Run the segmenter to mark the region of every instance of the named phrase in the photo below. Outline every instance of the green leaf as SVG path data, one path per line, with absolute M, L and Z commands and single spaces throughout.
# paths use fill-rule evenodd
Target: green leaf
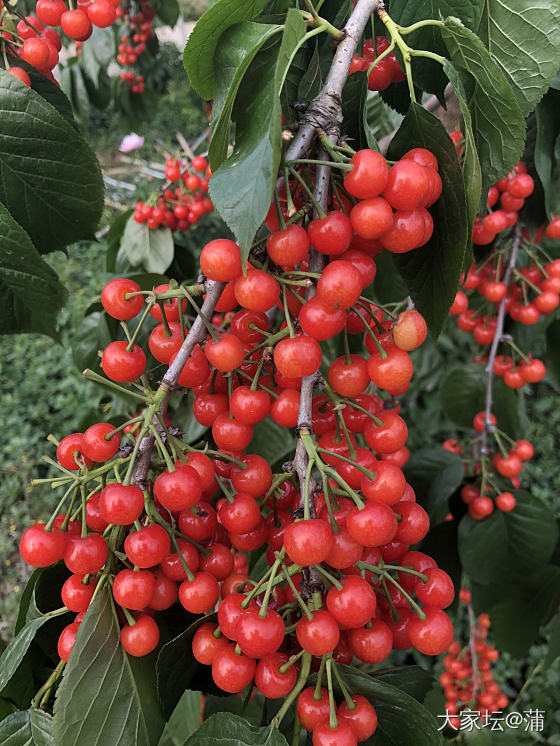
M 484 12 L 479 33 L 497 66 L 501 69 L 513 90 L 523 114 L 527 116 L 549 87 L 560 67 L 560 4 L 543 0 L 532 0 L 529 4 L 523 0 L 484 0 Z
M 99 87 L 99 77 L 101 70 L 105 69 L 115 54 L 115 39 L 112 27 L 105 28 L 101 28 L 94 26 L 91 36 L 88 40 L 88 43 L 82 47 L 82 52 L 80 60 L 80 64 L 84 69 L 96 87 Z M 175 0 L 168 0 L 172 2 Z
M 423 449 L 412 454 L 404 469 L 407 479 L 415 490 L 418 500 L 431 516 L 444 504 L 461 483 L 464 476 L 463 462 L 457 455 L 438 448 L 436 449 Z
M 474 520 L 469 515 L 464 516 L 459 525 L 458 540 L 459 553 L 464 569 L 473 581 L 482 584 L 486 584 L 509 577 L 517 571 L 523 573 L 536 568 L 548 561 L 557 541 L 558 533 L 553 514 L 546 505 L 526 492 L 520 490 L 515 493 L 517 504 L 513 511 L 506 513 L 496 510 L 488 517 L 480 521 Z
M 163 722 L 155 697 L 154 685 L 150 679 L 153 673 L 153 662 L 149 657 L 135 660 L 128 656 L 120 643 L 119 625 L 109 589 L 104 589 L 90 606 L 79 629 L 70 659 L 64 670 L 63 678 L 56 695 L 53 723 L 54 743 L 58 746 L 132 746 L 152 746 L 158 739 L 163 728 Z
M 546 354 L 547 368 L 549 369 L 559 385 L 560 385 L 560 320 L 556 320 L 549 325 L 546 330 Z
M 263 457 L 272 465 L 277 465 L 286 460 L 293 450 L 293 444 L 286 436 L 286 429 L 267 418 L 267 419 L 255 425 L 253 439 L 251 445 L 251 452 L 255 453 Z
M 56 320 L 58 312 L 66 302 L 67 292 L 60 282 L 56 273 L 41 257 L 25 230 L 14 220 L 4 205 L 0 205 L 0 333 L 36 332 L 48 335 L 57 339 Z
M 466 428 L 471 428 L 473 419 L 476 414 L 484 409 L 485 403 L 485 391 L 486 383 L 484 367 L 475 363 L 466 365 L 457 365 L 450 369 L 445 378 L 440 389 L 440 400 L 443 411 L 454 423 Z M 493 380 L 493 402 L 492 411 L 496 416 L 499 427 L 504 430 L 513 438 L 516 434 L 518 422 L 516 394 L 500 380 Z
M 214 58 L 219 39 L 226 30 L 237 23 L 250 20 L 258 15 L 264 5 L 263 0 L 220 0 L 202 15 L 190 35 L 184 50 L 183 59 L 184 66 L 192 86 L 199 95 L 207 100 L 213 99 L 214 91 Z
M 22 629 L 26 622 L 27 613 L 31 602 L 34 596 L 34 593 L 36 586 L 45 570 L 45 568 L 36 568 L 30 577 L 21 595 L 18 610 L 18 614 L 14 631 L 16 635 Z
M 17 669 L 24 657 L 36 634 L 42 625 L 50 619 L 46 616 L 34 620 L 26 624 L 20 631 L 15 638 L 13 638 L 5 649 L 0 657 L 0 692 L 4 689 Z
M 537 106 L 535 111 L 536 117 L 536 137 L 534 155 L 534 164 L 544 191 L 545 209 L 549 218 L 560 213 L 560 151 L 557 147 L 559 142 L 560 124 L 560 91 L 551 89 Z
M 403 278 L 396 267 L 393 255 L 390 252 L 384 251 L 375 258 L 377 270 L 373 286 L 375 296 L 382 304 L 386 304 L 401 300 L 405 300 L 408 294 L 408 290 Z M 369 289 L 366 288 L 364 292 L 368 295 Z
M 388 158 L 397 159 L 414 146 L 428 148 L 437 157 L 442 183 L 442 195 L 430 209 L 434 222 L 433 235 L 426 245 L 404 254 L 395 256 L 395 262 L 407 285 L 411 296 L 427 323 L 433 338 L 437 339 L 455 297 L 463 264 L 467 243 L 471 239 L 467 227 L 466 197 L 463 179 L 455 148 L 440 120 L 413 101 L 389 148 Z
M 214 613 L 197 619 L 185 630 L 163 646 L 159 652 L 156 664 L 157 688 L 158 697 L 166 717 L 169 717 L 176 707 L 182 693 L 194 682 L 202 690 L 207 691 L 203 685 L 205 675 L 209 674 L 207 668 L 198 664 L 192 653 L 192 638 L 200 625 L 206 622 L 215 622 L 217 618 Z
M 352 693 L 361 694 L 374 704 L 378 717 L 378 727 L 373 737 L 367 741 L 369 746 L 437 746 L 443 743 L 442 737 L 437 728 L 437 722 L 430 712 L 415 699 L 404 691 L 382 680 L 383 674 L 379 677 L 370 676 L 354 668 L 338 664 L 339 670 Z
M 161 0 L 157 8 L 157 15 L 163 22 L 172 28 L 176 25 L 180 13 L 180 9 L 177 0 Z
M 208 153 L 211 167 L 214 172 L 226 157 L 228 145 L 230 119 L 235 99 L 241 82 L 252 61 L 265 42 L 281 29 L 279 25 L 259 24 L 247 21 L 231 27 L 222 35 L 215 57 L 215 68 L 221 72 L 216 80 L 210 127 L 211 139 Z
M 266 726 L 259 728 L 252 725 L 239 716 L 229 713 L 219 713 L 208 718 L 187 742 L 185 746 L 216 746 L 219 742 L 220 746 L 287 746 L 287 741 L 279 731 Z
M 103 204 L 103 186 L 100 168 L 94 153 L 84 139 L 57 112 L 45 99 L 4 71 L 0 71 L 0 200 L 28 233 L 38 249 L 43 253 L 55 250 L 80 239 L 90 237 L 97 227 Z
M 467 97 L 462 77 L 449 61 L 445 60 L 443 64 L 443 68 L 453 87 L 460 106 L 463 119 L 462 125 L 464 140 L 463 176 L 467 205 L 467 226 L 470 237 L 473 225 L 479 206 L 482 187 L 482 173 L 474 135 L 471 115 L 467 101 Z M 465 266 L 469 266 L 472 262 L 472 247 L 469 241 L 465 259 Z
M 201 693 L 197 691 L 186 690 L 181 697 L 169 720 L 166 724 L 163 732 L 157 746 L 185 746 L 191 735 L 200 727 L 201 709 Z
M 123 234 L 127 223 L 129 219 L 133 214 L 133 208 L 130 208 L 117 216 L 111 224 L 105 238 L 107 244 L 106 261 L 106 271 L 112 273 L 116 271 L 116 256 L 121 243 Z
M 175 408 L 168 413 L 174 426 L 180 428 L 184 433 L 183 438 L 185 442 L 190 444 L 199 442 L 208 428 L 202 425 L 194 418 L 193 411 L 193 404 L 194 396 L 192 391 L 185 391 L 181 399 L 175 402 Z
M 403 691 L 421 703 L 434 683 L 433 675 L 428 671 L 416 665 L 406 665 L 387 669 L 377 670 L 373 675 L 374 679 L 383 683 L 389 684 Z
M 286 75 L 293 55 L 305 33 L 305 23 L 295 10 L 288 13 L 280 47 L 274 46 L 261 52 L 253 61 L 236 98 L 233 118 L 236 122 L 236 135 L 233 153 L 213 174 L 210 184 L 210 195 L 218 212 L 235 235 L 245 264 L 256 231 L 263 221 L 270 207 L 281 154 L 281 117 L 280 96 Z
M 367 76 L 365 72 L 358 72 L 348 77 L 345 84 L 342 95 L 342 113 L 343 117 L 342 132 L 353 140 L 352 144 L 355 149 L 364 148 L 368 147 L 368 140 L 364 125 L 364 119 L 363 114 L 366 102 L 368 89 L 367 86 Z
M 560 613 L 557 613 L 547 629 L 548 637 L 548 648 L 544 664 L 545 668 L 549 666 L 560 656 Z
M 52 719 L 50 715 L 40 709 L 33 709 L 25 711 L 16 712 L 5 718 L 0 724 L 0 741 L 3 746 L 52 746 L 53 742 L 52 733 Z
M 481 165 L 483 178 L 482 195 L 485 196 L 490 185 L 499 180 L 515 166 L 522 155 L 525 138 L 525 124 L 522 112 L 509 83 L 478 37 L 456 18 L 448 17 L 442 30 L 442 34 L 452 61 L 462 82 L 472 119 L 475 141 Z
M 319 58 L 318 45 L 316 40 L 313 53 L 305 70 L 299 81 L 297 89 L 297 98 L 302 101 L 311 101 L 319 92 L 322 85 L 322 79 Z
M 164 227 L 152 230 L 144 223 L 137 223 L 131 215 L 127 222 L 122 236 L 120 248 L 118 254 L 118 259 L 126 258 L 133 267 L 143 267 L 147 272 L 162 274 L 166 271 L 173 260 L 174 252 L 174 245 L 171 229 Z

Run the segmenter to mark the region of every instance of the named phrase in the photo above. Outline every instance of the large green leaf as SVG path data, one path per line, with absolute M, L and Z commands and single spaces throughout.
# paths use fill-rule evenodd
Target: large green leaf
M 167 25 L 173 28 L 177 22 L 180 13 L 180 9 L 177 0 L 160 0 L 157 10 L 158 17 Z
M 234 103 L 241 81 L 254 57 L 268 39 L 281 29 L 279 25 L 262 24 L 246 21 L 231 27 L 222 35 L 215 59 L 215 68 L 221 71 L 215 82 L 215 89 L 210 126 L 211 139 L 208 153 L 211 167 L 214 172 L 226 157 L 227 153 L 230 119 Z
M 229 713 L 221 713 L 210 716 L 186 743 L 186 746 L 236 746 L 287 746 L 287 741 L 279 731 L 266 726 L 259 728 L 251 724 L 239 716 Z
M 484 366 L 477 364 L 455 365 L 447 373 L 440 389 L 440 400 L 443 411 L 454 423 L 466 428 L 471 428 L 473 419 L 476 414 L 484 409 L 486 380 Z M 517 409 L 517 398 L 515 393 L 505 385 L 503 381 L 494 379 L 493 384 L 493 399 L 492 412 L 496 416 L 499 427 L 504 430 L 513 438 L 516 434 L 518 420 Z
M 250 20 L 258 15 L 265 3 L 261 0 L 220 0 L 208 9 L 198 21 L 189 37 L 183 55 L 183 62 L 191 84 L 200 96 L 208 100 L 214 96 L 214 58 L 219 39 L 228 28 L 240 22 Z
M 403 691 L 421 703 L 434 683 L 433 675 L 428 671 L 416 665 L 407 665 L 387 669 L 377 670 L 374 675 L 375 680 L 384 683 L 389 684 Z
M 96 88 L 99 84 L 99 77 L 101 70 L 106 68 L 109 63 L 115 55 L 115 39 L 112 27 L 105 28 L 101 28 L 94 26 L 91 36 L 88 40 L 88 43 L 82 47 L 82 51 L 80 63 L 84 68 Z
M 94 153 L 86 142 L 76 131 L 45 99 L 4 71 L 0 71 L 0 200 L 29 234 L 38 249 L 43 253 L 55 250 L 77 240 L 90 237 L 97 226 L 103 205 L 103 187 L 100 168 Z
M 502 71 L 512 88 L 524 115 L 529 114 L 549 87 L 560 66 L 560 4 L 546 0 L 533 0 L 529 3 L 524 0 L 484 0 L 484 12 L 480 26 L 479 33 L 486 45 L 494 61 Z
M 481 165 L 483 182 L 482 195 L 485 196 L 490 185 L 499 180 L 516 165 L 522 154 L 525 137 L 525 125 L 522 112 L 509 83 L 479 38 L 456 18 L 447 17 L 442 33 L 453 64 L 461 78 L 471 116 L 475 141 Z
M 4 746 L 52 746 L 53 742 L 52 733 L 52 717 L 42 710 L 32 709 L 26 711 L 16 712 L 5 718 L 0 724 L 0 743 Z
M 461 483 L 464 475 L 463 463 L 459 457 L 455 454 L 437 448 L 435 449 L 423 449 L 414 453 L 404 468 L 407 479 L 415 490 L 418 500 L 428 511 L 432 515 L 442 506 Z
M 165 726 L 164 730 L 158 743 L 158 746 L 185 746 L 189 738 L 200 727 L 201 715 L 202 697 L 200 692 L 196 691 L 186 690 L 183 694 Z
M 458 541 L 459 554 L 465 571 L 473 581 L 483 585 L 497 580 L 511 578 L 511 574 L 517 572 L 525 573 L 542 565 L 548 561 L 558 538 L 558 532 L 553 514 L 543 502 L 524 491 L 516 491 L 517 503 L 513 511 L 506 513 L 496 510 L 488 517 L 478 522 L 466 514 L 459 524 Z
M 468 239 L 466 201 L 463 179 L 455 148 L 444 127 L 438 119 L 413 101 L 389 148 L 388 157 L 396 160 L 412 147 L 423 147 L 429 149 L 437 158 L 443 188 L 440 198 L 430 209 L 434 222 L 433 235 L 425 246 L 395 257 L 396 264 L 406 283 L 410 294 L 418 309 L 424 317 L 434 338 L 438 337 L 456 294 Z
M 56 320 L 58 312 L 66 301 L 67 291 L 60 282 L 56 273 L 41 257 L 25 230 L 14 220 L 4 205 L 0 204 L 0 333 L 37 332 L 56 338 Z
M 438 20 L 442 17 L 451 16 L 456 16 L 471 30 L 476 31 L 479 25 L 482 12 L 483 0 L 417 0 L 413 3 L 406 0 L 392 0 L 390 6 L 390 13 L 392 18 L 401 25 L 406 26 L 428 19 Z M 437 62 L 424 58 L 413 58 L 412 68 L 415 82 L 426 90 L 442 97 L 446 82 L 441 66 Z M 445 56 L 446 50 L 441 37 L 440 28 L 434 25 L 428 25 L 421 28 L 406 37 L 408 45 L 416 49 L 425 49 Z
M 352 144 L 355 149 L 365 148 L 369 147 L 368 138 L 365 126 L 366 124 L 363 114 L 365 109 L 368 90 L 367 85 L 367 76 L 365 72 L 357 72 L 349 77 L 345 83 L 342 95 L 342 113 L 343 117 L 342 134 L 349 136 L 352 140 Z
M 560 92 L 551 88 L 535 109 L 536 119 L 536 137 L 534 155 L 534 164 L 544 191 L 545 209 L 549 218 L 560 213 Z
M 293 443 L 286 436 L 286 429 L 267 418 L 267 419 L 255 425 L 254 434 L 251 446 L 251 452 L 256 453 L 264 458 L 272 465 L 278 465 L 288 458 L 293 451 Z
M 163 722 L 155 696 L 155 686 L 152 680 L 153 662 L 150 658 L 132 659 L 125 652 L 120 642 L 118 621 L 109 590 L 104 589 L 90 606 L 79 629 L 69 662 L 65 668 L 62 681 L 57 691 L 54 709 L 53 728 L 55 746 L 132 746 L 154 746 L 163 730 Z
M 145 223 L 137 223 L 131 215 L 128 220 L 122 236 L 120 248 L 118 254 L 117 261 L 124 259 L 128 260 L 133 267 L 143 267 L 147 272 L 161 274 L 165 272 L 173 260 L 174 252 L 174 245 L 171 230 L 166 227 L 161 227 L 152 231 Z
M 233 117 L 236 122 L 236 135 L 233 153 L 213 174 L 210 184 L 210 194 L 218 212 L 235 235 L 242 252 L 243 261 L 246 262 L 254 235 L 266 216 L 271 202 L 281 155 L 281 118 L 280 95 L 293 55 L 305 33 L 305 25 L 296 11 L 288 14 L 280 46 L 276 45 L 260 52 L 253 61 L 236 97 Z
M 441 735 L 437 729 L 437 722 L 431 713 L 414 698 L 401 689 L 383 680 L 383 673 L 379 678 L 374 675 L 370 676 L 352 667 L 339 665 L 338 668 L 352 693 L 361 694 L 373 703 L 378 715 L 378 727 L 373 737 L 367 741 L 368 746 L 437 746 L 443 743 Z

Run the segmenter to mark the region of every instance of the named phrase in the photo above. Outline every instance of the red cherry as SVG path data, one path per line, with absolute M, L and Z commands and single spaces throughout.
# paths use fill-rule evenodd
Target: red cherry
M 115 600 L 122 607 L 134 610 L 140 610 L 148 606 L 152 597 L 155 586 L 155 579 L 153 574 L 148 570 L 135 570 L 123 569 L 115 576 L 112 589 Z
M 204 665 L 212 665 L 214 659 L 216 654 L 219 649 L 228 645 L 228 640 L 223 635 L 213 636 L 218 627 L 215 623 L 207 622 L 198 627 L 193 637 L 192 644 L 193 655 L 198 662 Z
M 79 470 L 82 464 L 88 466 L 93 462 L 88 458 L 83 456 L 82 451 L 83 437 L 83 433 L 73 433 L 62 439 L 57 447 L 57 461 L 65 468 L 74 471 Z
M 293 224 L 284 229 L 270 234 L 267 239 L 266 245 L 268 254 L 273 262 L 281 266 L 292 266 L 300 264 L 303 260 L 307 258 L 309 251 L 309 239 L 304 228 L 297 224 Z
M 101 301 L 104 308 L 107 313 L 114 318 L 121 320 L 129 320 L 133 318 L 141 311 L 143 304 L 143 295 L 137 295 L 127 299 L 126 294 L 140 291 L 140 286 L 135 282 L 126 278 L 118 278 L 111 281 L 104 286 L 101 295 Z M 44 0 L 42 1 L 49 4 L 56 4 L 56 0 Z
M 345 172 L 344 181 L 344 188 L 352 195 L 362 200 L 377 196 L 382 192 L 386 185 L 388 177 L 388 166 L 384 157 L 378 152 L 368 149 L 364 149 L 356 152 L 350 160 L 350 164 L 354 166 L 353 170 Z
M 101 28 L 105 28 L 112 25 L 116 18 L 116 9 L 113 3 L 109 0 L 96 0 L 92 3 L 88 5 L 87 12 L 88 18 L 94 26 Z
M 240 386 L 234 390 L 230 399 L 230 411 L 235 418 L 244 424 L 255 424 L 265 418 L 270 410 L 271 402 L 271 398 L 269 394 L 262 390 L 253 390 L 248 386 Z
M 235 279 L 242 274 L 241 258 L 239 246 L 232 241 L 225 239 L 217 239 L 210 242 L 203 247 L 200 257 L 200 263 L 203 274 L 211 280 L 222 282 L 227 282 Z
M 351 575 L 344 579 L 340 590 L 333 585 L 327 595 L 327 608 L 341 627 L 352 628 L 360 627 L 370 621 L 375 611 L 376 605 L 376 597 L 370 585 L 364 580 L 358 576 Z
M 313 612 L 311 620 L 304 616 L 300 620 L 297 624 L 296 629 L 297 640 L 303 649 L 315 656 L 322 656 L 333 651 L 339 641 L 340 635 L 339 627 L 336 620 L 328 611 L 320 609 Z
M 284 653 L 275 653 L 271 654 L 260 659 L 256 667 L 255 674 L 255 683 L 257 688 L 266 698 L 275 699 L 279 699 L 284 697 L 294 688 L 298 674 L 297 665 L 291 665 L 283 674 L 280 670 L 280 667 L 289 662 L 289 656 Z
M 378 196 L 358 202 L 352 209 L 350 215 L 351 224 L 353 229 L 357 235 L 365 239 L 375 239 L 382 236 L 392 228 L 393 224 L 393 212 L 388 201 L 382 197 L 376 197 Z
M 80 623 L 74 622 L 63 629 L 59 637 L 57 645 L 57 653 L 61 660 L 68 662 L 70 653 L 73 647 L 78 629 Z
M 168 533 L 162 526 L 155 524 L 151 524 L 140 529 L 128 535 L 125 540 L 124 547 L 128 558 L 134 565 L 140 568 L 148 568 L 153 567 L 163 561 L 170 551 L 170 541 Z
M 395 514 L 390 507 L 382 503 L 370 501 L 360 510 L 356 507 L 349 513 L 346 524 L 349 532 L 355 541 L 363 546 L 380 546 L 388 543 L 393 540 L 396 534 L 398 525 Z
M 68 10 L 61 15 L 60 24 L 62 29 L 67 36 L 74 40 L 82 41 L 88 38 L 92 31 L 92 27 L 89 19 L 87 13 L 82 10 L 77 9 L 75 10 Z
M 205 571 L 196 573 L 193 580 L 185 579 L 179 587 L 178 595 L 180 603 L 189 613 L 196 614 L 206 613 L 213 608 L 218 600 L 220 593 L 220 589 L 215 576 Z
M 67 540 L 67 534 L 57 531 L 45 531 L 46 524 L 40 523 L 29 527 L 25 530 L 20 540 L 19 549 L 21 555 L 25 562 L 35 567 L 45 567 L 55 563 L 63 557 L 65 551 Z
M 324 218 L 312 220 L 309 224 L 308 229 L 308 233 L 309 239 L 314 248 L 321 253 L 329 255 L 338 255 L 343 253 L 349 247 L 352 237 L 352 227 L 349 219 L 342 211 L 336 210 L 328 213 Z
M 333 542 L 333 537 L 329 524 L 319 519 L 308 519 L 295 522 L 287 528 L 284 537 L 284 545 L 288 556 L 294 563 L 304 566 L 317 564 L 327 559 Z
M 137 617 L 134 625 L 126 625 L 121 629 L 120 638 L 122 646 L 128 654 L 136 657 L 140 657 L 148 654 L 154 650 L 158 643 L 160 635 L 158 625 L 152 617 L 146 614 L 140 614 Z
M 346 314 L 344 310 L 339 308 L 333 308 L 322 300 L 319 296 L 315 296 L 306 302 L 301 309 L 298 317 L 301 328 L 305 334 L 318 340 L 324 340 L 333 338 L 343 330 L 346 322 Z
M 322 721 L 329 718 L 330 709 L 328 691 L 322 687 L 319 693 L 319 698 L 315 700 L 315 686 L 311 686 L 304 689 L 300 694 L 297 700 L 296 707 L 297 714 L 304 729 L 310 732 Z
M 452 580 L 446 572 L 438 568 L 429 568 L 424 572 L 428 579 L 425 583 L 419 578 L 415 586 L 415 589 L 418 600 L 424 605 L 442 609 L 450 605 L 454 598 L 454 588 Z
M 127 348 L 129 343 L 122 341 L 116 341 L 110 343 L 104 350 L 101 360 L 101 366 L 105 374 L 112 380 L 119 382 L 130 382 L 134 381 L 144 373 L 146 366 L 146 357 L 144 351 L 136 344 L 130 352 Z
M 371 628 L 364 627 L 350 630 L 349 635 L 349 641 L 351 649 L 354 655 L 364 662 L 372 664 L 380 663 L 388 658 L 393 646 L 393 636 L 390 627 L 383 621 L 379 619 L 373 619 Z
M 185 465 L 172 472 L 164 472 L 158 475 L 154 483 L 154 494 L 160 504 L 168 510 L 173 511 L 177 511 L 184 510 L 191 507 L 199 501 L 202 495 L 202 490 L 200 478 L 197 472 L 192 467 Z
M 236 626 L 236 641 L 244 654 L 253 658 L 261 658 L 276 652 L 284 639 L 284 624 L 281 616 L 275 611 L 268 608 L 265 615 L 261 615 L 263 610 L 253 609 L 248 609 L 241 614 Z
M 328 718 L 318 724 L 314 729 L 312 741 L 314 746 L 357 746 L 357 741 L 356 736 L 350 724 L 341 720 L 335 728 L 331 727 Z
M 345 356 L 341 356 L 334 361 L 329 368 L 328 377 L 330 383 L 335 392 L 346 397 L 353 397 L 364 392 L 369 384 L 370 380 L 368 373 L 367 364 L 364 358 L 359 355 L 352 354 L 348 362 Z
M 247 687 L 252 680 L 255 673 L 256 665 L 256 661 L 253 659 L 241 654 L 236 654 L 234 650 L 234 645 L 231 644 L 220 647 L 216 652 L 212 665 L 212 677 L 216 685 L 222 690 L 231 693 L 236 693 L 241 691 Z
M 453 640 L 453 626 L 447 614 L 440 609 L 427 606 L 422 610 L 427 617 L 422 620 L 415 615 L 412 616 L 408 625 L 408 633 L 413 646 L 421 652 L 427 655 L 438 655 L 446 651 Z
M 218 341 L 210 340 L 205 345 L 204 352 L 208 360 L 213 367 L 225 373 L 233 370 L 241 365 L 244 355 L 244 350 L 241 342 L 238 337 L 230 333 L 224 333 Z
M 317 296 L 328 306 L 333 308 L 346 309 L 355 304 L 361 294 L 363 287 L 362 279 L 358 270 L 349 262 L 342 260 L 336 260 L 329 263 L 322 273 L 317 284 Z
M 103 518 L 107 523 L 126 526 L 131 524 L 139 518 L 143 511 L 144 507 L 144 496 L 142 491 L 138 486 L 115 483 L 107 486 L 101 493 L 99 504 L 101 514 Z
M 121 439 L 118 432 L 112 434 L 108 440 L 106 436 L 116 428 L 109 423 L 98 423 L 88 428 L 82 436 L 81 447 L 82 452 L 86 458 L 96 462 L 103 462 L 108 460 L 113 457 L 119 448 Z
M 89 574 L 96 574 L 104 565 L 108 556 L 108 548 L 105 540 L 100 534 L 90 534 L 85 537 L 76 537 L 68 539 L 64 552 L 64 561 L 69 570 L 73 573 L 82 575 Z
M 253 426 L 239 422 L 236 418 L 232 418 L 225 412 L 219 414 L 216 418 L 212 427 L 212 435 L 215 442 L 219 449 L 226 450 L 244 450 L 249 444 L 253 435 Z
M 274 364 L 283 376 L 296 377 L 302 377 L 310 375 L 316 372 L 319 368 L 322 358 L 322 354 L 320 346 L 314 338 L 301 335 L 292 338 L 288 337 L 277 343 L 274 349 Z
M 280 296 L 280 286 L 276 279 L 263 271 L 249 267 L 245 278 L 241 275 L 235 280 L 234 287 L 235 297 L 238 303 L 245 308 L 255 311 L 265 312 L 272 308 L 277 302 Z
M 352 710 L 346 701 L 341 702 L 337 709 L 337 718 L 341 721 L 346 722 L 352 729 L 357 740 L 361 742 L 366 740 L 372 736 L 377 727 L 377 715 L 373 706 L 364 696 L 357 694 L 349 696 L 355 706 Z

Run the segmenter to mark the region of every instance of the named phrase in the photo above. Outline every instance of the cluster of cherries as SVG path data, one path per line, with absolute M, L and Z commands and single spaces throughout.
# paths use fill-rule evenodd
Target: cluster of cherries
M 71 39 L 81 43 L 92 35 L 93 26 L 104 28 L 112 25 L 115 21 L 120 0 L 78 0 L 76 8 L 69 9 L 63 0 L 37 0 L 35 14 L 20 18 L 15 32 L 1 31 L 1 36 L 9 53 L 18 56 L 55 82 L 52 71 L 58 62 L 62 44 L 58 28 Z M 7 71 L 30 87 L 30 77 L 23 68 L 12 65 Z
M 374 65 L 368 76 L 368 89 L 372 91 L 378 91 L 385 90 L 392 82 L 401 82 L 407 79 L 404 72 L 400 67 L 393 50 L 378 62 Z M 390 44 L 386 37 L 382 36 L 377 36 L 374 44 L 373 39 L 368 39 L 363 43 L 362 56 L 354 55 L 350 68 L 350 74 L 360 71 L 367 71 L 375 60 L 384 52 L 389 48 Z
M 166 162 L 165 175 L 168 182 L 157 197 L 154 197 L 153 203 L 140 201 L 135 204 L 133 216 L 135 221 L 139 223 L 145 223 L 150 229 L 154 230 L 162 226 L 168 227 L 173 231 L 177 230 L 184 231 L 198 222 L 203 215 L 213 211 L 213 205 L 208 195 L 208 187 L 211 174 L 210 168 L 205 158 L 201 156 L 196 156 L 192 159 L 189 170 L 188 163 L 185 159 L 169 157 Z
M 490 626 L 488 614 L 481 614 L 473 631 L 474 638 L 472 644 L 461 645 L 457 640 L 452 643 L 443 659 L 444 671 L 438 679 L 445 693 L 445 705 L 449 726 L 454 730 L 459 730 L 462 722 L 459 713 L 463 710 L 476 711 L 484 722 L 485 718 L 507 707 L 509 700 L 494 679 L 491 669 L 491 664 L 499 659 L 499 651 L 493 646 L 488 645 L 487 639 Z M 470 591 L 461 588 L 458 599 L 464 603 L 470 603 Z
M 481 462 L 476 462 L 473 468 L 473 474 L 474 480 L 463 485 L 460 494 L 462 501 L 468 505 L 468 513 L 476 520 L 480 520 L 490 515 L 496 507 L 503 512 L 509 512 L 515 508 L 516 500 L 511 492 L 502 490 L 496 483 L 494 479 L 488 478 L 489 465 L 485 463 L 485 471 L 483 471 Z M 534 454 L 534 448 L 528 440 L 518 440 L 514 441 L 508 437 L 506 433 L 498 429 L 495 415 L 490 414 L 487 426 L 490 433 L 494 436 L 499 450 L 492 456 L 491 465 L 499 475 L 510 480 L 513 488 L 518 489 L 520 485 L 520 475 L 522 471 L 524 462 L 530 460 Z M 473 428 L 478 433 L 482 433 L 485 426 L 486 413 L 482 410 L 473 418 Z M 445 450 L 459 454 L 464 450 L 460 442 L 454 439 L 449 439 L 444 442 L 442 446 Z M 505 447 L 505 441 L 509 441 L 509 449 Z
M 153 23 L 155 16 L 155 11 L 151 4 L 145 0 L 141 0 L 139 11 L 133 14 L 133 3 L 127 3 L 124 7 L 120 6 L 117 9 L 117 18 L 122 19 L 125 33 L 120 37 L 116 62 L 123 67 L 129 67 L 135 64 L 140 56 L 146 51 L 148 40 L 153 32 Z M 142 94 L 145 89 L 145 82 L 143 76 L 131 69 L 121 71 L 120 78 L 128 84 L 133 94 Z

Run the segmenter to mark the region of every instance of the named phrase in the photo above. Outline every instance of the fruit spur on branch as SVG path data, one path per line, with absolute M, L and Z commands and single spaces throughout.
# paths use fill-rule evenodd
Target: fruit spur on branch
M 544 316 L 552 314 L 560 303 L 560 259 L 551 259 L 542 243 L 543 237 L 552 241 L 560 238 L 560 218 L 554 218 L 548 225 L 531 232 L 519 222 L 519 212 L 534 189 L 534 183 L 523 162 L 519 162 L 511 173 L 489 188 L 486 203 L 489 213 L 475 220 L 472 235 L 473 244 L 482 257 L 461 276 L 460 287 L 449 313 L 457 317 L 457 326 L 463 332 L 472 334 L 474 341 L 483 348 L 472 360 L 485 367 L 486 379 L 485 409 L 475 415 L 472 426 L 474 431 L 461 440 L 450 439 L 443 442 L 443 448 L 464 457 L 467 480 L 461 490 L 461 498 L 468 507 L 469 516 L 481 521 L 496 509 L 507 513 L 515 508 L 516 499 L 510 490 L 520 488 L 523 464 L 534 457 L 534 446 L 527 440 L 514 440 L 502 429 L 492 409 L 494 382 L 497 377 L 510 389 L 517 390 L 544 380 L 546 367 L 543 361 L 533 356 L 530 350 L 522 350 L 516 341 L 516 326 L 533 326 Z M 461 157 L 463 141 L 460 131 L 451 133 Z
M 428 555 L 409 549 L 426 535 L 430 521 L 400 469 L 408 459 L 406 423 L 396 396 L 405 394 L 414 370 L 410 353 L 426 339 L 426 324 L 417 310 L 381 307 L 363 295 L 376 274 L 375 256 L 381 251 L 411 251 L 425 242 L 432 228 L 428 209 L 442 189 L 435 159 L 427 150 L 413 149 L 390 168 L 382 156 L 368 149 L 353 153 L 346 146 L 330 146 L 336 173 L 323 210 L 313 189 L 321 163 L 286 161 L 286 179 L 267 218 L 267 237 L 256 242 L 244 274 L 239 246 L 228 239 L 213 240 L 201 249 L 201 281 L 185 287 L 173 281 L 146 292 L 130 279 L 111 279 L 100 297 L 106 313 L 121 322 L 123 339 L 112 342 L 101 352 L 101 374 L 86 370 L 84 376 L 135 397 L 139 408 L 119 427 L 101 422 L 57 441 L 56 460 L 45 457 L 60 473 L 49 481 L 63 493 L 48 523 L 29 526 L 20 542 L 22 557 L 37 568 L 62 560 L 70 574 L 62 589 L 63 608 L 77 615 L 60 634 L 58 653 L 67 662 L 82 617 L 101 588 L 109 585 L 121 623 L 121 642 L 130 655 L 145 656 L 159 644 L 158 613 L 178 602 L 191 614 L 218 613 L 198 628 L 192 641 L 194 658 L 211 667 L 215 684 L 226 692 L 240 692 L 252 683 L 268 698 L 286 698 L 276 723 L 295 700 L 300 721 L 321 744 L 321 733 L 335 730 L 341 744 L 367 739 L 377 726 L 374 706 L 345 687 L 336 666 L 356 660 L 380 664 L 393 650 L 414 648 L 431 656 L 446 651 L 454 635 L 446 609 L 455 595 L 451 579 Z M 255 425 L 268 417 L 297 436 L 296 454 L 281 473 L 273 474 L 267 460 L 250 451 Z M 194 418 L 210 431 L 207 441 L 190 447 L 165 414 L 174 386 L 192 390 Z M 162 369 L 146 370 L 146 352 L 135 342 L 148 316 L 159 322 L 149 335 L 149 352 L 167 371 L 156 388 Z M 258 581 L 248 578 L 246 554 L 264 546 L 269 568 Z M 329 339 L 344 352 L 328 363 L 320 345 Z M 350 341 L 365 335 L 365 355 L 350 353 Z M 332 681 L 337 680 L 344 696 L 335 708 Z M 316 684 L 307 684 L 311 673 L 318 670 Z M 137 322 L 132 335 L 126 322 Z

